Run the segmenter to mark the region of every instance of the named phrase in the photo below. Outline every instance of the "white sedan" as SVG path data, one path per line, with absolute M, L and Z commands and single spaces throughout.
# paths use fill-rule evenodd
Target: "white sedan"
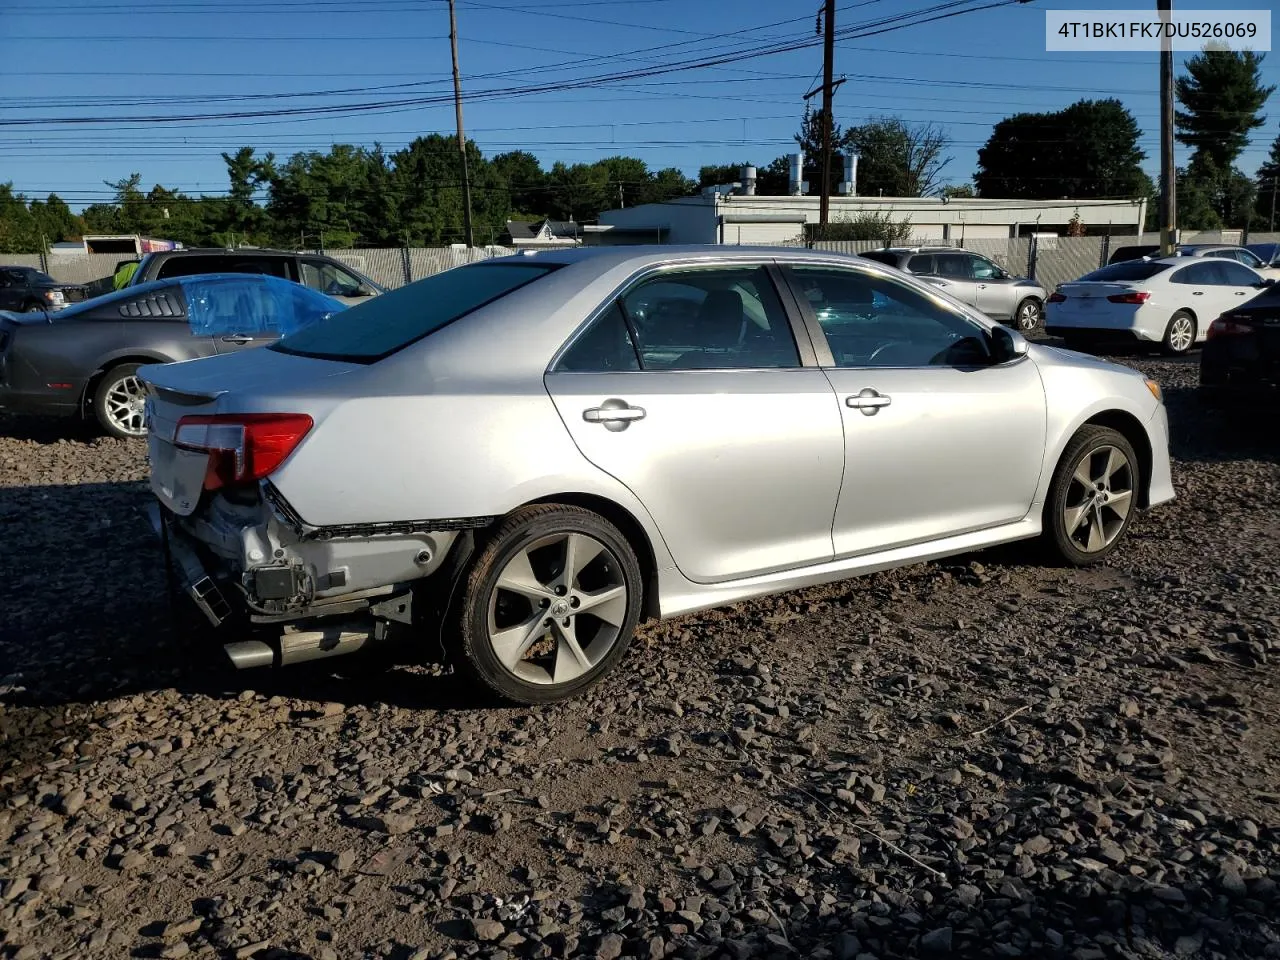
M 1160 344 L 1168 354 L 1183 354 L 1205 339 L 1210 324 L 1220 315 L 1250 300 L 1271 283 L 1259 273 L 1233 260 L 1203 257 L 1178 257 L 1162 259 L 1143 259 L 1112 264 L 1059 287 L 1047 300 L 1045 329 L 1050 335 L 1061 336 L 1074 346 L 1091 341 L 1126 339 Z

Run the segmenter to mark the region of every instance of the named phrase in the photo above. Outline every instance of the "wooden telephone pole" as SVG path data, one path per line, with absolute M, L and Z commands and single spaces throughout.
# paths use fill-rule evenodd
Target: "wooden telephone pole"
M 820 168 L 821 172 L 819 226 L 827 226 L 829 219 L 831 162 L 833 147 L 833 96 L 835 89 L 843 83 L 845 79 L 833 80 L 834 58 L 835 0 L 824 0 L 821 30 L 824 40 L 823 86 L 805 94 L 804 99 L 808 100 L 821 90 L 822 96 L 822 119 Z
M 471 197 L 465 139 L 463 128 L 463 115 L 458 58 L 455 0 L 448 0 L 450 20 L 450 37 L 451 45 L 457 133 L 461 163 L 465 244 L 469 248 L 474 247 L 471 207 Z
M 1174 80 L 1172 40 L 1166 35 L 1162 40 L 1160 59 L 1161 149 L 1160 238 L 1161 256 L 1171 256 L 1175 253 L 1177 235 L 1176 170 L 1174 151 Z M 1157 0 L 1156 7 L 1162 23 L 1171 22 L 1172 0 Z

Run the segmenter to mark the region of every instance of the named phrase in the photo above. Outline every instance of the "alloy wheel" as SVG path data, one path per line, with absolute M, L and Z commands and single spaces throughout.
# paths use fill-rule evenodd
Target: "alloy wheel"
M 1179 353 L 1187 351 L 1191 346 L 1194 336 L 1193 324 L 1190 318 L 1184 315 L 1174 319 L 1171 325 L 1169 335 L 1169 342 L 1172 349 Z
M 114 427 L 124 434 L 131 436 L 142 436 L 146 433 L 144 409 L 145 403 L 145 392 L 141 382 L 136 375 L 129 375 L 121 378 L 113 384 L 107 393 L 105 400 L 106 415 Z
M 1063 510 L 1064 529 L 1077 548 L 1086 553 L 1097 553 L 1112 544 L 1124 530 L 1133 504 L 1134 471 L 1128 457 L 1118 447 L 1106 445 L 1097 447 L 1084 454 L 1075 467 L 1067 493 Z
M 536 684 L 563 684 L 574 680 L 596 667 L 616 645 L 627 617 L 628 595 L 621 562 L 606 545 L 593 537 L 579 532 L 544 536 L 521 548 L 504 566 L 490 595 L 488 607 L 488 634 L 493 653 L 507 671 L 519 679 Z
M 1041 309 L 1036 303 L 1028 301 L 1019 309 L 1018 318 L 1018 325 L 1020 330 L 1025 331 L 1030 331 L 1035 329 L 1039 325 L 1041 316 Z

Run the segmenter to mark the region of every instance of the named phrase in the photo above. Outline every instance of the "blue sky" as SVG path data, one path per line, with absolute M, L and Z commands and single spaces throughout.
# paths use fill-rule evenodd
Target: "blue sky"
M 389 101 L 451 94 L 447 4 L 440 0 L 6 0 L 0 6 L 0 119 L 200 114 Z M 836 120 L 846 126 L 885 113 L 944 126 L 953 141 L 947 180 L 967 183 L 992 124 L 1012 112 L 1058 108 L 1083 97 L 1119 96 L 1140 121 L 1149 173 L 1158 161 L 1158 74 L 1155 54 L 1045 54 L 1044 9 L 1107 7 L 1096 0 L 1035 0 L 837 43 L 835 73 L 849 78 L 836 94 Z M 654 169 L 673 165 L 694 176 L 701 164 L 748 161 L 763 165 L 791 148 L 806 93 L 820 78 L 821 46 L 693 71 L 670 73 L 584 89 L 472 102 L 465 106 L 465 130 L 486 154 L 528 148 L 544 163 L 589 161 L 618 153 L 639 156 Z M 774 43 L 812 40 L 819 0 L 457 0 L 464 91 L 558 83 Z M 301 149 L 326 149 L 331 142 L 381 143 L 393 151 L 421 133 L 454 130 L 452 101 L 343 116 L 201 120 L 183 123 L 10 126 L 0 128 L 0 179 L 35 197 L 55 190 L 77 208 L 108 195 L 102 182 L 141 172 L 146 187 L 156 182 L 191 193 L 226 191 L 225 169 L 218 152 L 247 144 L 284 156 Z M 940 0 L 841 0 L 836 29 L 934 6 Z M 1239 164 L 1252 175 L 1280 128 L 1280 95 L 1272 95 L 1267 122 Z M 1269 57 L 1263 68 L 1267 82 L 1280 85 L 1280 58 Z M 1249 3 L 1196 0 L 1195 9 L 1237 9 Z M 1154 4 L 1124 4 L 1114 9 L 1149 11 Z

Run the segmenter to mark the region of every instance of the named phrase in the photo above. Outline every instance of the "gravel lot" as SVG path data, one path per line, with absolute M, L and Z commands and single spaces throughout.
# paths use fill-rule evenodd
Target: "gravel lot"
M 644 628 L 622 669 L 590 697 L 546 709 L 496 709 L 471 702 L 441 671 L 413 666 L 372 674 L 338 660 L 274 673 L 232 674 L 170 627 L 153 544 L 137 509 L 145 502 L 145 445 L 96 438 L 63 426 L 0 419 L 0 957 L 20 958 L 835 957 L 1280 957 L 1280 434 L 1272 418 L 1208 415 L 1194 401 L 1195 362 L 1122 357 L 1163 382 L 1173 423 L 1177 501 L 1140 520 L 1112 563 L 1084 572 L 1044 567 L 1012 548 L 868 577 Z

